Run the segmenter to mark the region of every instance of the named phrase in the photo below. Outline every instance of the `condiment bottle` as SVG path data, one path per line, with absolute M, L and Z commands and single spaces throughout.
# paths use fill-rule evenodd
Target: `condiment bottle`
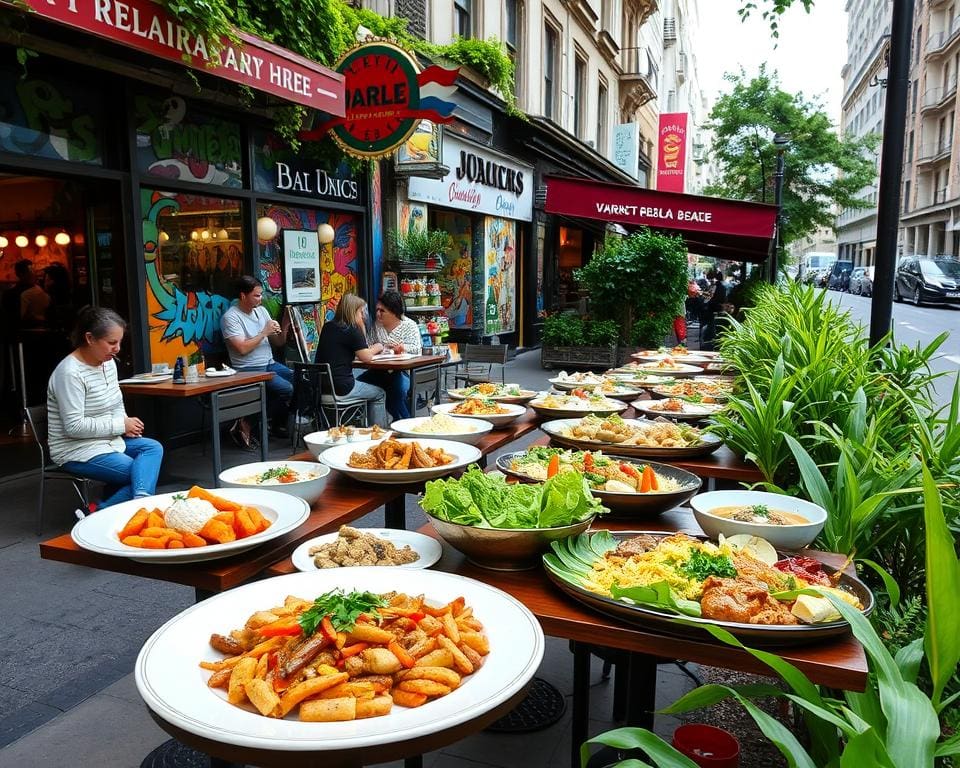
M 174 384 L 186 384 L 184 360 L 182 356 L 178 356 L 176 360 L 172 380 Z

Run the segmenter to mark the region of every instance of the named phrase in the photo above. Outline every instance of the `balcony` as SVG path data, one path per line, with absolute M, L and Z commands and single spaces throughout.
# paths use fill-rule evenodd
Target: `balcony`
M 938 55 L 943 52 L 954 41 L 960 36 L 960 17 L 957 17 L 952 23 L 949 29 L 935 33 L 928 38 L 926 46 L 926 53 L 929 55 Z
M 664 47 L 668 47 L 677 41 L 677 34 L 676 21 L 675 17 L 664 17 L 663 24 L 663 39 Z
M 622 53 L 622 71 L 619 77 L 620 89 L 620 106 L 626 112 L 630 114 L 656 97 L 658 87 L 657 72 L 650 63 L 645 50 L 637 49 L 624 49 Z
M 687 69 L 687 57 L 684 52 L 680 52 L 677 57 L 676 72 L 678 84 L 682 84 L 685 82 Z
M 948 198 L 949 189 L 946 187 L 934 191 L 933 204 L 938 204 L 946 202 Z
M 923 95 L 920 108 L 921 112 L 925 112 L 942 108 L 954 102 L 957 90 L 957 80 L 955 76 L 950 81 L 947 86 L 930 88 L 925 91 Z
M 937 162 L 944 159 L 949 158 L 952 150 L 952 143 L 948 140 L 941 142 L 933 142 L 922 144 L 919 148 L 917 154 L 916 162 L 918 166 Z

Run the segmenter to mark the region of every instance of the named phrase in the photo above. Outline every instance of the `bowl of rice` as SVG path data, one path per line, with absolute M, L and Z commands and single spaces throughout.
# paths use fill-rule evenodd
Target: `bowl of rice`
M 427 435 L 475 445 L 492 430 L 493 424 L 479 419 L 456 418 L 444 413 L 436 413 L 429 417 L 417 417 L 395 421 L 391 424 L 391 428 L 398 436 L 413 438 L 422 437 Z
M 313 461 L 276 461 L 258 462 L 241 465 L 222 471 L 219 476 L 221 486 L 233 488 L 263 488 L 283 492 L 301 498 L 311 505 L 319 498 L 325 486 L 330 467 Z

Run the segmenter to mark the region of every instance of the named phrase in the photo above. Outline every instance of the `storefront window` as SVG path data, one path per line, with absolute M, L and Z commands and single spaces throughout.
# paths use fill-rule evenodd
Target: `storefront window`
M 241 205 L 239 201 L 221 198 L 173 193 L 143 188 L 141 194 L 147 306 L 149 321 L 151 361 L 173 363 L 179 355 L 188 356 L 199 349 L 208 354 L 222 354 L 222 338 L 220 334 L 220 318 L 235 296 L 235 280 L 244 273 Z
M 327 223 L 334 228 L 334 241 L 321 247 L 321 302 L 316 307 L 301 305 L 303 313 L 314 318 L 318 327 L 324 321 L 332 318 L 341 297 L 346 293 L 356 293 L 358 284 L 358 251 L 359 215 L 287 206 L 261 204 L 257 206 L 257 219 L 267 217 L 277 224 L 275 237 L 260 244 L 259 276 L 264 285 L 264 304 L 274 318 L 278 316 L 284 300 L 281 242 L 283 230 L 316 230 L 320 224 Z
M 190 102 L 178 96 L 163 97 L 139 95 L 134 100 L 137 137 L 136 162 L 141 173 L 171 181 L 185 181 L 237 188 L 242 186 L 241 142 L 240 129 L 238 122 L 218 118 L 195 109 Z
M 441 301 L 452 329 L 472 329 L 474 320 L 472 286 L 473 259 L 471 253 L 473 228 L 471 218 L 467 215 L 443 211 L 434 211 L 434 228 L 444 230 L 450 235 L 442 272 L 440 276 L 441 294 Z
M 0 151 L 23 155 L 97 165 L 102 164 L 102 144 L 100 116 L 102 112 L 102 99 L 95 92 L 62 80 L 30 75 L 24 77 L 9 71 L 0 70 Z
M 485 335 L 490 335 L 513 332 L 516 327 L 516 225 L 515 221 L 494 217 L 484 217 L 484 243 L 486 284 L 485 288 L 484 331 Z

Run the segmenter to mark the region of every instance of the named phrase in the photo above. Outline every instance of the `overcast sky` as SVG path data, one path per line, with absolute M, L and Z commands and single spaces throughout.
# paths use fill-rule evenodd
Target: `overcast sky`
M 730 91 L 730 84 L 722 79 L 725 72 L 738 72 L 742 65 L 749 76 L 755 75 L 761 63 L 765 62 L 779 73 L 781 88 L 790 93 L 801 92 L 809 99 L 820 95 L 823 106 L 835 125 L 839 125 L 842 82 L 840 72 L 846 60 L 846 17 L 843 0 L 816 0 L 810 14 L 805 13 L 799 0 L 781 17 L 779 42 L 775 49 L 767 23 L 755 11 L 746 23 L 741 24 L 737 11 L 739 0 L 698 0 L 700 21 L 699 38 L 695 46 L 698 77 L 711 106 L 719 93 Z

